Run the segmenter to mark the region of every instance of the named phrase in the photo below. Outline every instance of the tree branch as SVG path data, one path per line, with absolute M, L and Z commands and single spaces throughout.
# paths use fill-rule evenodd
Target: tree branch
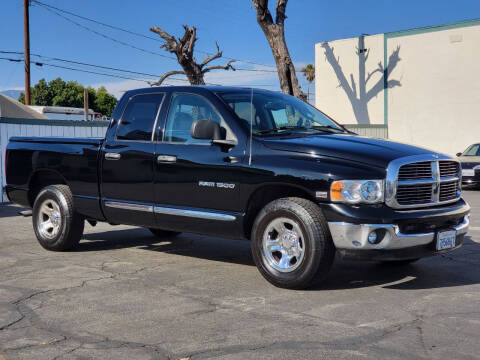
M 365 81 L 365 84 L 367 84 L 370 79 L 374 74 L 378 72 L 382 74 L 384 73 L 384 70 L 382 65 L 380 61 L 378 64 L 377 70 L 376 68 L 374 71 L 368 73 L 367 77 Z
M 284 25 L 284 22 L 287 17 L 285 14 L 286 12 L 286 8 L 288 0 L 277 0 L 276 9 L 276 19 L 275 21 L 277 25 L 282 26 Z
M 194 27 L 189 28 L 187 25 L 184 25 L 185 32 L 184 37 L 183 37 L 181 42 L 183 47 L 186 51 L 186 53 L 187 53 L 193 57 L 193 54 L 195 42 L 197 40 L 196 35 L 196 28 Z
M 384 71 L 384 76 L 380 78 L 374 86 L 367 92 L 366 97 L 367 102 L 371 100 L 373 97 L 377 96 L 378 93 L 383 90 L 385 86 L 385 81 L 388 88 L 391 88 L 397 86 L 401 86 L 400 82 L 396 80 L 389 80 L 388 78 L 391 73 L 401 59 L 400 59 L 399 55 L 400 47 L 398 46 L 392 53 L 389 57 L 388 63 L 386 66 L 386 71 Z M 379 69 L 383 69 L 380 62 L 379 64 Z M 386 74 L 386 80 L 384 78 Z
M 163 82 L 164 80 L 170 76 L 178 74 L 182 74 L 185 75 L 185 72 L 180 70 L 175 70 L 171 71 L 164 73 L 158 81 L 154 82 L 148 82 L 150 86 L 160 86 Z
M 202 70 L 203 75 L 204 74 L 212 70 L 219 69 L 228 70 L 232 69 L 231 70 L 235 71 L 236 70 L 231 64 L 236 60 L 231 60 L 226 63 L 228 64 L 222 65 L 214 65 L 206 68 Z
M 176 39 L 172 36 L 163 30 L 155 26 L 150 28 L 150 32 L 151 31 L 157 34 L 166 41 L 166 43 L 161 45 L 161 47 L 165 48 L 167 51 L 176 53 L 176 52 L 178 48 L 178 43 Z
M 200 65 L 201 68 L 210 62 L 218 58 L 222 57 L 222 52 L 221 52 L 219 47 L 218 42 L 216 42 L 216 46 L 217 52 L 215 55 L 211 56 L 207 56 Z
M 265 26 L 272 25 L 273 23 L 273 19 L 271 14 L 268 8 L 268 0 L 252 0 L 253 4 L 257 11 L 257 22 Z
M 321 45 L 325 51 L 325 57 L 332 67 L 336 75 L 340 85 L 344 89 L 352 104 L 355 97 L 356 99 L 356 94 L 354 94 L 354 89 L 351 88 L 349 83 L 343 72 L 342 68 L 340 65 L 339 59 L 335 58 L 334 49 L 326 42 Z
M 194 56 L 194 47 L 197 40 L 196 35 L 196 28 L 183 25 L 184 33 L 182 37 L 177 39 L 161 29 L 157 27 L 151 27 L 151 31 L 157 34 L 167 42 L 160 46 L 166 49 L 166 50 L 175 54 L 179 64 L 184 70 L 175 70 L 167 72 L 156 82 L 148 83 L 152 86 L 161 85 L 165 79 L 174 74 L 182 74 L 187 76 L 187 78 L 191 85 L 200 85 L 205 84 L 203 74 L 215 69 L 231 70 L 235 70 L 231 64 L 235 60 L 231 60 L 225 65 L 221 65 L 211 66 L 204 69 L 204 67 L 212 61 L 221 57 L 222 55 L 218 43 L 216 43 L 217 53 L 214 55 L 206 57 L 201 64 L 198 64 Z

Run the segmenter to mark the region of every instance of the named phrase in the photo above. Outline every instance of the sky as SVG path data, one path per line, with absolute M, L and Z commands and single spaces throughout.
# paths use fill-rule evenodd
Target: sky
M 142 0 L 132 1 L 110 0 L 38 0 L 44 3 L 73 13 L 145 35 L 154 39 L 135 36 L 64 14 L 79 24 L 75 24 L 47 10 L 33 1 L 30 10 L 31 53 L 41 55 L 45 58 L 31 57 L 33 61 L 98 72 L 121 73 L 58 62 L 45 57 L 64 59 L 158 75 L 181 68 L 175 61 L 164 56 L 172 56 L 161 48 L 157 35 L 149 31 L 149 26 L 157 26 L 178 37 L 183 35 L 183 23 L 197 28 L 196 58 L 200 61 L 206 56 L 206 52 L 214 53 L 216 40 L 225 57 L 238 59 L 233 65 L 239 69 L 260 70 L 256 71 L 228 71 L 219 70 L 206 75 L 206 81 L 214 84 L 262 87 L 274 90 L 279 90 L 278 80 L 271 51 L 262 31 L 256 22 L 256 13 L 250 0 Z M 298 69 L 309 63 L 314 63 L 314 44 L 320 42 L 358 36 L 362 34 L 374 34 L 480 18 L 480 0 L 335 0 L 289 0 L 287 8 L 287 19 L 285 25 L 286 39 L 292 59 Z M 48 66 L 37 66 L 32 64 L 31 73 L 32 86 L 42 78 L 49 80 L 60 77 L 66 80 L 74 80 L 86 86 L 104 86 L 118 98 L 126 90 L 148 86 L 146 79 L 155 80 L 144 75 L 122 74 L 137 80 L 115 78 Z M 0 0 L 0 51 L 12 51 L 23 52 L 23 0 Z M 0 91 L 10 89 L 24 89 L 23 63 L 0 60 Z M 300 84 L 306 92 L 308 84 L 303 75 L 298 73 Z M 22 55 L 0 54 L 0 57 L 20 59 Z M 181 80 L 168 80 L 168 84 L 187 84 Z M 225 63 L 228 59 L 218 59 L 215 64 Z M 275 1 L 270 0 L 270 7 L 273 12 Z M 105 37 L 111 37 L 129 46 L 111 40 Z M 131 46 L 147 50 L 141 51 Z

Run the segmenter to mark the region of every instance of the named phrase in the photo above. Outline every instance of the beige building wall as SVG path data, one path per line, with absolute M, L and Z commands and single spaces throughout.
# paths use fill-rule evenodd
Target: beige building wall
M 315 106 L 320 109 L 342 124 L 383 124 L 384 120 L 383 107 L 383 63 L 383 34 L 315 44 L 315 68 L 316 72 L 315 93 Z
M 364 37 L 364 52 L 358 52 L 362 37 L 315 44 L 316 82 L 316 106 L 343 124 L 388 124 L 388 135 L 390 139 L 413 144 L 451 155 L 464 150 L 467 146 L 480 140 L 480 20 L 421 29 L 416 29 Z M 384 88 L 383 71 L 384 63 L 388 63 L 388 89 Z M 364 62 L 365 76 L 362 69 L 362 56 L 367 58 Z M 366 90 L 362 93 L 361 86 L 363 78 Z M 353 104 L 360 106 L 360 110 L 355 108 Z
M 387 115 L 389 135 L 390 139 L 424 146 L 433 150 L 453 155 L 466 149 L 468 145 L 480 141 L 480 25 L 390 38 L 387 38 L 387 51 L 399 47 L 401 60 L 390 76 L 401 79 L 401 87 L 387 89 L 388 97 Z

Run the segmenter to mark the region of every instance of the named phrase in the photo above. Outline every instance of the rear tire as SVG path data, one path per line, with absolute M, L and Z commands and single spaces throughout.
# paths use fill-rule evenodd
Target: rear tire
M 278 287 L 292 289 L 302 289 L 321 282 L 326 278 L 334 260 L 335 249 L 327 223 L 319 207 L 311 201 L 301 198 L 290 197 L 276 200 L 268 204 L 260 211 L 253 225 L 251 248 L 254 261 L 261 274 L 271 283 Z
M 65 251 L 74 248 L 79 242 L 83 234 L 84 226 L 84 217 L 74 211 L 73 200 L 72 194 L 68 186 L 64 185 L 51 185 L 42 189 L 37 196 L 34 203 L 32 215 L 33 226 L 35 234 L 41 246 L 47 250 L 56 251 Z
M 164 238 L 175 237 L 179 235 L 181 233 L 179 232 L 171 231 L 153 228 L 148 228 L 152 234 L 161 239 Z

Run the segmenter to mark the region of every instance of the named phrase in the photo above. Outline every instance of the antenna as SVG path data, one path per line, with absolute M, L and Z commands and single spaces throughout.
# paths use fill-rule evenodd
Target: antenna
M 253 88 L 251 88 L 251 104 L 250 109 L 251 107 L 250 116 L 250 135 L 249 154 L 249 166 L 251 165 L 252 159 L 252 146 L 253 128 Z

